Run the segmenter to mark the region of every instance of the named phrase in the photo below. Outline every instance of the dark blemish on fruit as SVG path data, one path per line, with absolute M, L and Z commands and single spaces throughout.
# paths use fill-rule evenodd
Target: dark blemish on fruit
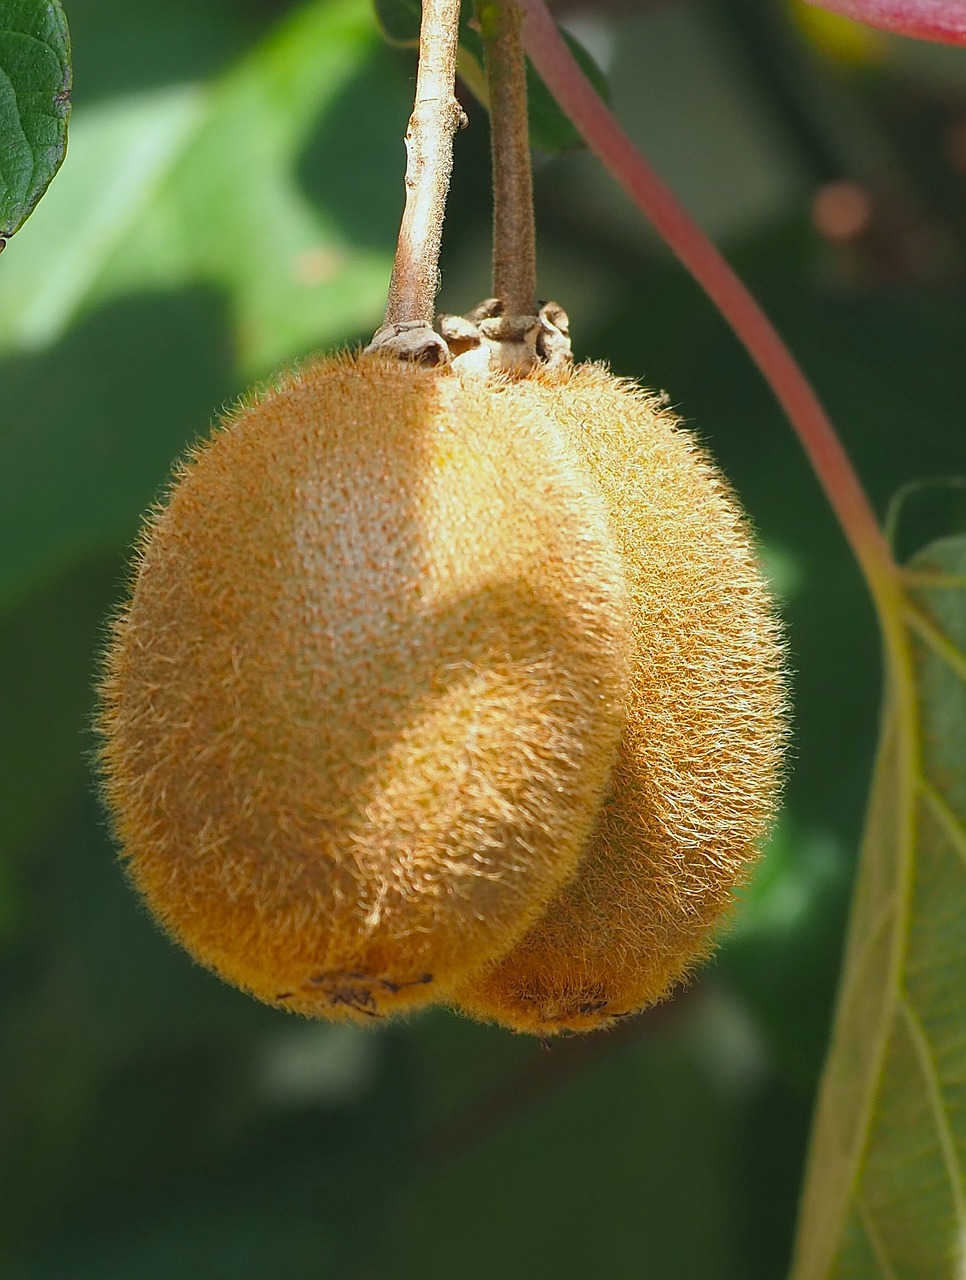
M 395 995 L 407 987 L 427 985 L 433 981 L 433 974 L 423 974 L 412 980 L 401 982 L 356 971 L 330 971 L 311 976 L 303 986 L 302 991 L 313 989 L 322 991 L 332 1008 L 343 1006 L 369 1017 L 378 1018 L 383 1016 L 378 1010 L 377 995 Z
M 608 1001 L 605 999 L 594 1002 L 584 1002 L 578 1006 L 577 1012 L 583 1015 L 589 1015 L 598 1013 L 605 1009 Z

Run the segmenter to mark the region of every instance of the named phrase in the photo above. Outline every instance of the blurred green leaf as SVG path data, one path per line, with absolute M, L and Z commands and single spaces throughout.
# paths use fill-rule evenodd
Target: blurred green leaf
M 831 1050 L 824 1078 L 811 1149 L 793 1280 L 866 1279 L 916 1275 L 936 1280 L 961 1280 L 966 1252 L 966 935 L 962 924 L 966 908 L 966 537 L 954 537 L 932 544 L 911 562 L 906 620 L 914 650 L 916 708 L 907 714 L 896 697 L 887 706 Z
M 716 970 L 731 979 L 767 1036 L 771 1052 L 785 1079 L 806 1094 L 813 1090 L 821 1071 L 829 1013 L 829 992 L 835 985 L 851 868 L 842 843 L 825 834 L 801 831 L 786 817 L 772 836 L 753 880 L 742 893 L 737 914 L 724 939 Z
M 43 194 L 61 164 L 66 150 L 71 83 L 70 46 L 66 20 L 59 0 L 5 0 L 0 23 L 0 245 L 21 226 Z
M 50 351 L 0 361 L 0 434 L 3 456 L 0 479 L 0 610 L 8 610 L 73 564 L 98 551 L 116 551 L 132 540 L 139 515 L 166 481 L 173 457 L 205 427 L 232 388 L 221 301 L 210 292 L 199 291 L 121 299 L 87 317 Z M 37 649 L 24 651 L 36 660 Z
M 393 246 L 360 247 L 349 229 L 310 202 L 297 179 L 300 154 L 319 117 L 326 114 L 372 52 L 378 38 L 366 0 L 318 0 L 299 9 L 262 44 L 211 85 L 179 85 L 104 103 L 76 120 L 72 141 L 73 162 L 3 264 L 4 307 L 0 316 L 0 349 L 37 349 L 57 339 L 80 312 L 115 297 L 146 289 L 172 290 L 199 283 L 221 286 L 229 294 L 240 362 L 246 376 L 263 374 L 292 354 L 333 342 L 377 324 L 384 300 Z M 397 124 L 401 139 L 405 116 Z
M 4 763 L 0 776 L 0 862 L 8 865 L 14 849 L 59 814 L 61 799 L 85 780 L 85 756 L 93 744 L 87 727 L 91 709 L 91 675 L 95 653 L 103 642 L 104 616 L 116 595 L 121 566 L 118 557 L 88 562 L 8 615 L 0 615 L 0 670 L 17 673 L 17 678 L 0 681 L 0 756 Z

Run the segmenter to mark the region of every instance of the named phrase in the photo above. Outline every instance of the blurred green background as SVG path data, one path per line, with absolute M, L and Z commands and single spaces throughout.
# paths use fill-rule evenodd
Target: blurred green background
M 787 619 L 795 681 L 795 740 L 783 819 L 716 963 L 681 998 L 602 1037 L 538 1044 L 440 1012 L 373 1032 L 307 1023 L 261 1007 L 202 972 L 165 940 L 123 881 L 92 784 L 91 687 L 107 618 L 119 599 L 139 515 L 163 487 L 172 458 L 253 380 L 313 349 L 367 338 L 379 321 L 399 212 L 415 58 L 382 43 L 365 0 L 66 1 L 74 41 L 76 102 L 68 160 L 48 195 L 0 261 L 0 1274 L 7 1280 L 369 1280 L 653 1277 L 668 1280 L 778 1280 L 787 1264 L 809 1117 L 825 1041 L 876 730 L 879 668 L 873 614 L 838 529 L 774 401 L 723 323 L 587 155 L 537 160 L 541 290 L 569 309 L 577 352 L 662 389 L 714 452 L 751 511 Z M 616 114 L 748 280 L 816 383 L 882 515 L 900 485 L 963 473 L 966 313 L 966 56 L 879 36 L 773 0 L 591 0 L 560 13 L 608 71 Z M 489 206 L 486 114 L 468 99 L 444 244 L 442 310 L 464 311 L 488 294 Z M 903 554 L 963 516 L 963 491 L 926 485 L 906 498 L 895 534 Z

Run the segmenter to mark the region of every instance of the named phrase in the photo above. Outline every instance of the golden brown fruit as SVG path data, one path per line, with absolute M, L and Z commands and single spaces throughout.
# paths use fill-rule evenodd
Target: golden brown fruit
M 512 388 L 521 409 L 539 407 L 563 427 L 605 500 L 633 602 L 634 666 L 619 760 L 604 809 L 577 876 L 554 899 L 545 915 L 502 961 L 458 991 L 458 1006 L 477 1017 L 540 1035 L 598 1027 L 659 1000 L 709 951 L 712 930 L 728 908 L 734 886 L 743 878 L 772 817 L 778 793 L 785 732 L 785 690 L 782 639 L 756 564 L 748 529 L 724 482 L 676 419 L 638 388 L 593 365 L 569 373 L 536 375 Z
M 322 359 L 240 410 L 191 456 L 142 537 L 132 597 L 115 625 L 100 693 L 103 784 L 131 876 L 163 924 L 198 960 L 265 1001 L 320 1016 L 368 1018 L 429 1003 L 517 940 L 575 868 L 598 812 L 620 740 L 630 647 L 626 589 L 602 501 L 587 485 L 573 448 L 537 403 L 443 370 L 384 360 L 339 356 Z

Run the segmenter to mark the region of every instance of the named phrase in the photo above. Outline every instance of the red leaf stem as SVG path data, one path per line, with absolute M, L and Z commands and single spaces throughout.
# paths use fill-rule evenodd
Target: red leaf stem
M 895 563 L 878 522 L 846 452 L 813 388 L 775 329 L 750 292 L 628 138 L 574 60 L 542 0 L 517 0 L 525 14 L 524 42 L 531 61 L 557 101 L 597 157 L 646 216 L 722 314 L 761 371 L 791 421 L 866 578 L 887 636 L 893 629 L 899 586 Z

